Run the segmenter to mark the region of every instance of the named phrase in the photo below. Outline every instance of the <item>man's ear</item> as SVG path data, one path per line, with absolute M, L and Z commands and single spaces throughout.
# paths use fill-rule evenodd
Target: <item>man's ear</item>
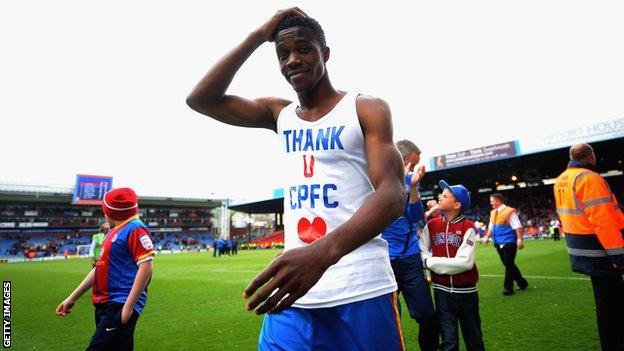
M 330 54 L 330 49 L 329 47 L 325 47 L 323 50 L 323 56 L 324 62 L 327 62 L 329 60 Z

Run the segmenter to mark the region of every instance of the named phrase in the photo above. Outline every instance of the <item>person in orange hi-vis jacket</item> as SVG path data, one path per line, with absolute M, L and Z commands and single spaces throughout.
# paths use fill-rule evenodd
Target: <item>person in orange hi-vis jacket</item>
M 596 158 L 592 147 L 587 144 L 575 144 L 570 149 L 570 161 L 567 168 L 557 179 L 553 189 L 557 207 L 566 241 L 573 271 L 585 274 L 591 277 L 595 299 L 598 328 L 602 350 L 624 350 L 623 318 L 624 314 L 624 282 L 622 274 L 624 273 L 624 216 L 606 181 L 594 169 Z

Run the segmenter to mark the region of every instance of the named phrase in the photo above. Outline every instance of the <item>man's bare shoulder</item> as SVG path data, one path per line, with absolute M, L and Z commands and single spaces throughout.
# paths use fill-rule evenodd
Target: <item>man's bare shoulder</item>
M 356 109 L 359 121 L 365 131 L 369 127 L 379 127 L 382 125 L 391 125 L 391 115 L 390 108 L 387 102 L 380 98 L 368 95 L 359 95 L 356 100 Z
M 356 98 L 356 106 L 359 114 L 360 111 L 364 112 L 385 111 L 390 111 L 388 103 L 384 100 L 380 98 L 369 95 L 361 94 Z
M 292 101 L 286 99 L 275 97 L 261 97 L 255 99 L 255 101 L 267 107 L 272 113 L 274 119 L 278 119 L 277 118 L 282 109 L 292 103 Z

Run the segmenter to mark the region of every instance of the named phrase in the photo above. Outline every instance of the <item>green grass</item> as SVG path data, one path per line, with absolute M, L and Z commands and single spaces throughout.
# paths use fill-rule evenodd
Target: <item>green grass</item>
M 257 338 L 262 318 L 245 311 L 241 293 L 251 278 L 278 252 L 269 250 L 250 252 L 240 251 L 238 256 L 215 259 L 207 253 L 163 255 L 157 257 L 147 305 L 137 325 L 135 336 L 135 350 L 255 350 Z M 477 261 L 481 277 L 479 285 L 481 318 L 486 348 L 493 350 L 599 350 L 591 283 L 580 275 L 571 272 L 564 242 L 537 241 L 527 243 L 527 248 L 519 252 L 517 264 L 530 283 L 530 288 L 509 297 L 502 296 L 503 267 L 493 247 L 479 247 Z M 93 311 L 88 293 L 80 299 L 68 317 L 58 317 L 53 313 L 55 308 L 81 280 L 90 268 L 89 261 L 81 259 L 11 264 L 0 264 L 0 279 L 12 281 L 12 294 L 13 350 L 84 350 L 94 330 Z M 417 325 L 409 316 L 402 303 L 404 332 L 408 350 L 417 350 Z M 576 278 L 572 279 L 559 279 L 550 277 Z

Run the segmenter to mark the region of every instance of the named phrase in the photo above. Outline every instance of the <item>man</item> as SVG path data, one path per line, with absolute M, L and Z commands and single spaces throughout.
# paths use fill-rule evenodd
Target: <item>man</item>
M 213 246 L 213 257 L 214 259 L 217 255 L 218 249 L 218 240 L 215 238 L 213 241 L 212 248 Z
M 278 12 L 212 67 L 187 98 L 190 107 L 219 121 L 238 126 L 265 128 L 276 131 L 280 139 L 288 182 L 285 186 L 285 249 L 245 289 L 243 297 L 247 299 L 247 309 L 259 314 L 270 312 L 264 319 L 259 341 L 259 349 L 370 350 L 399 350 L 404 348 L 396 301 L 396 285 L 388 257 L 387 244 L 378 234 L 404 211 L 403 171 L 399 155 L 392 139 L 391 115 L 388 105 L 382 99 L 336 90 L 331 84 L 326 67 L 330 54 L 322 27 L 297 7 Z M 239 68 L 258 47 L 268 41 L 274 41 L 280 70 L 297 95 L 297 101 L 268 97 L 251 100 L 225 93 Z
M 382 232 L 382 238 L 388 242 L 390 261 L 398 286 L 398 292 L 402 293 L 408 308 L 411 317 L 419 323 L 419 332 L 418 337 L 420 350 L 438 350 L 438 340 L 437 325 L 434 308 L 429 287 L 425 279 L 417 234 L 417 225 L 423 218 L 424 211 L 417 185 L 426 172 L 424 166 L 420 166 L 414 171 L 415 165 L 419 164 L 421 151 L 415 144 L 408 140 L 400 140 L 396 145 L 402 157 L 405 171 L 405 187 L 408 198 L 403 215 L 397 219 L 387 228 Z
M 232 250 L 232 241 L 231 239 L 227 239 L 226 241 L 225 239 L 225 251 L 227 256 L 231 256 Z
M 138 217 L 138 198 L 131 188 L 117 188 L 106 193 L 103 200 L 102 207 L 107 221 L 114 227 L 105 238 L 101 248 L 102 252 L 94 268 L 68 297 L 57 306 L 56 315 L 63 316 L 69 314 L 76 301 L 89 289 L 93 289 L 92 299 L 95 309 L 96 329 L 87 350 L 133 350 L 135 325 L 145 305 L 147 297 L 147 288 L 152 274 L 153 246 L 148 228 Z
M 566 241 L 573 271 L 589 275 L 591 279 L 595 298 L 598 329 L 602 350 L 624 350 L 624 336 L 622 318 L 624 314 L 624 283 L 622 274 L 624 273 L 624 216 L 619 208 L 618 204 L 607 183 L 595 170 L 596 158 L 592 147 L 587 144 L 576 144 L 569 149 L 570 161 L 567 168 L 557 179 L 553 189 L 557 209 Z
M 221 238 L 217 241 L 218 256 L 221 257 L 223 256 L 224 257 L 226 253 L 226 243 L 225 239 Z
M 93 235 L 89 253 L 90 259 L 91 257 L 92 267 L 95 267 L 96 262 L 99 257 L 100 249 L 103 241 L 106 234 L 110 229 L 109 223 L 105 221 L 106 222 L 102 223 L 99 229 L 99 232 Z
M 238 249 L 238 240 L 233 238 L 231 246 L 231 251 L 232 255 L 237 255 Z
M 518 249 L 524 249 L 523 234 L 523 227 L 518 217 L 516 209 L 505 205 L 503 194 L 495 193 L 490 196 L 490 203 L 493 209 L 490 215 L 490 221 L 483 240 L 484 245 L 487 245 L 491 236 L 493 237 L 493 241 L 500 258 L 505 267 L 505 274 L 503 295 L 509 296 L 514 294 L 514 280 L 517 284 L 519 290 L 525 290 L 529 285 L 528 281 L 524 278 L 515 263 L 515 259 Z
M 554 218 L 554 219 L 550 221 L 550 228 L 552 228 L 552 232 L 553 240 L 555 241 L 559 241 L 560 239 L 560 221 L 556 218 Z

